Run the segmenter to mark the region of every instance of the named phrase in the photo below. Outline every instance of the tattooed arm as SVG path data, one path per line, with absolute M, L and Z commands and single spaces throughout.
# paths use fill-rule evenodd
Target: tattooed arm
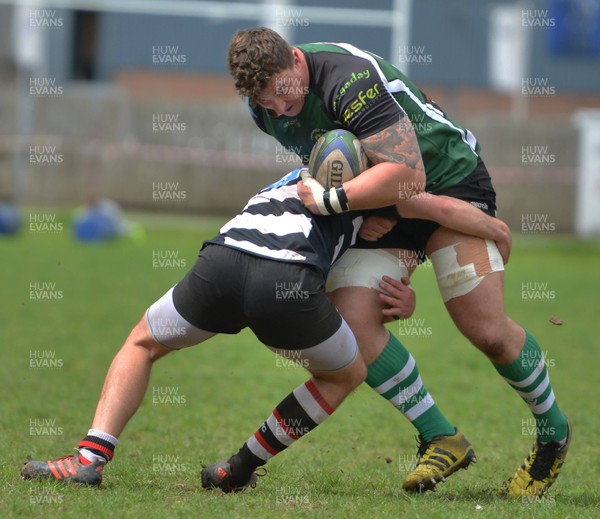
M 405 200 L 423 191 L 425 186 L 425 172 L 416 135 L 409 118 L 404 116 L 399 123 L 393 124 L 382 131 L 360 141 L 366 154 L 373 166 L 361 175 L 343 185 L 346 191 L 351 209 L 361 209 L 383 207 L 396 203 L 400 200 Z
M 385 162 L 389 162 L 400 165 L 404 165 L 411 170 L 413 170 L 422 176 L 423 182 L 425 178 L 424 168 L 416 135 L 411 122 L 407 116 L 403 116 L 400 121 L 371 136 L 362 139 L 361 143 L 369 159 L 373 165 Z
M 405 116 L 401 120 L 401 124 L 396 123 L 377 133 L 361 140 L 366 153 L 373 166 L 355 178 L 343 184 L 348 201 L 348 205 L 351 210 L 378 208 L 394 205 L 401 200 L 405 200 L 423 191 L 425 184 L 425 172 L 416 136 L 409 119 Z M 303 203 L 312 211 L 319 214 L 315 204 L 311 190 L 301 183 L 298 187 L 298 192 Z

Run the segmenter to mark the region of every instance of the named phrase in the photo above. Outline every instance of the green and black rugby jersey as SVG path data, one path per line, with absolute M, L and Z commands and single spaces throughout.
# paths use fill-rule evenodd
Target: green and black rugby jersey
M 361 139 L 371 136 L 394 124 L 401 125 L 406 115 L 410 119 L 416 133 L 427 177 L 426 190 L 432 192 L 455 185 L 475 170 L 479 151 L 479 145 L 472 133 L 449 119 L 444 112 L 398 70 L 391 64 L 378 56 L 345 43 L 316 43 L 297 46 L 306 56 L 310 77 L 309 89 L 301 112 L 295 117 L 284 116 L 272 117 L 267 110 L 259 106 L 251 110 L 255 122 L 262 130 L 271 135 L 285 147 L 300 156 L 306 164 L 315 141 L 324 133 L 335 128 L 346 128 Z

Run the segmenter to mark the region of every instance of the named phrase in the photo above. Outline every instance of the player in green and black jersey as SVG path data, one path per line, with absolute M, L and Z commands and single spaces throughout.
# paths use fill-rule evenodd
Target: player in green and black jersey
M 252 112 L 255 122 L 262 130 L 276 138 L 280 143 L 301 156 L 306 161 L 315 142 L 324 132 L 337 128 L 346 128 L 362 140 L 380 132 L 392 125 L 404 125 L 407 117 L 414 128 L 426 174 L 426 191 L 433 192 L 455 185 L 472 173 L 477 164 L 479 145 L 471 132 L 455 123 L 432 101 L 394 67 L 380 57 L 347 44 L 316 43 L 296 46 L 304 57 L 310 80 L 304 87 L 296 77 L 276 79 L 274 91 L 258 98 Z M 306 92 L 300 107 L 293 96 Z M 272 109 L 261 105 L 261 101 L 267 106 L 272 103 Z
M 509 481 L 508 493 L 512 495 L 541 495 L 553 484 L 563 463 L 571 436 L 568 421 L 556 402 L 540 347 L 533 336 L 505 314 L 503 300 L 503 270 L 507 256 L 492 242 L 469 236 L 418 219 L 427 200 L 425 193 L 443 194 L 466 200 L 489 214 L 496 215 L 495 195 L 490 178 L 479 155 L 480 148 L 473 134 L 448 118 L 441 109 L 390 63 L 371 53 L 343 43 L 321 43 L 291 47 L 273 31 L 261 27 L 238 32 L 231 41 L 228 53 L 228 65 L 238 93 L 248 98 L 254 119 L 259 127 L 306 160 L 313 144 L 324 131 L 335 128 L 346 128 L 359 138 L 373 166 L 364 173 L 343 185 L 350 211 L 395 206 L 402 217 L 392 229 L 389 219 L 378 217 L 365 224 L 364 237 L 384 237 L 374 243 L 375 247 L 413 249 L 421 259 L 425 251 L 434 266 L 440 291 L 450 315 L 461 332 L 491 360 L 496 370 L 524 399 L 535 417 L 539 434 L 531 454 Z M 342 286 L 343 300 L 334 299 L 338 308 L 354 297 L 354 315 L 345 315 L 359 341 L 363 355 L 369 350 L 371 359 L 369 383 L 373 386 L 387 384 L 396 372 L 389 359 L 403 357 L 386 353 L 387 349 L 401 351 L 391 338 L 381 353 L 381 344 L 361 344 L 360 330 L 381 330 L 380 323 L 360 316 L 369 315 L 369 307 L 378 301 L 377 296 L 365 297 L 351 281 Z M 410 490 L 432 487 L 442 478 L 445 467 L 435 470 L 431 450 L 424 449 L 419 465 L 403 484 Z M 314 197 L 323 196 L 321 192 L 300 184 L 298 190 L 303 201 L 314 213 L 319 211 Z

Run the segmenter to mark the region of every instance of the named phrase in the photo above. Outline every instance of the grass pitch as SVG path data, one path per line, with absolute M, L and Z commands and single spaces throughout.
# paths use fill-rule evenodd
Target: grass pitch
M 547 497 L 528 500 L 506 500 L 497 495 L 502 483 L 522 461 L 533 442 L 531 417 L 525 405 L 496 374 L 489 362 L 459 335 L 444 310 L 430 266 L 420 266 L 413 280 L 419 304 L 410 326 L 390 325 L 417 359 L 426 386 L 449 419 L 462 429 L 474 446 L 480 463 L 451 477 L 437 492 L 414 497 L 403 492 L 400 485 L 416 454 L 413 428 L 397 411 L 365 385 L 357 390 L 327 422 L 269 463 L 268 473 L 255 488 L 236 496 L 202 490 L 199 484 L 200 462 L 210 463 L 227 458 L 250 436 L 282 398 L 308 377 L 302 369 L 283 365 L 247 331 L 237 336 L 220 336 L 200 346 L 167 357 L 156 364 L 145 401 L 125 431 L 101 488 L 82 488 L 47 482 L 20 481 L 18 471 L 28 453 L 41 460 L 68 454 L 87 431 L 107 367 L 129 331 L 147 307 L 179 279 L 192 264 L 202 240 L 211 237 L 225 219 L 139 217 L 148 227 L 145 241 L 124 240 L 104 245 L 79 245 L 70 236 L 65 215 L 58 214 L 65 224 L 61 230 L 35 231 L 26 228 L 18 237 L 0 239 L 1 259 L 2 411 L 0 415 L 0 517 L 122 517 L 126 518 L 211 517 L 369 518 L 392 517 L 430 518 L 467 517 L 599 517 L 599 406 L 596 394 L 600 339 L 591 325 L 598 319 L 598 286 L 599 244 L 552 236 L 517 237 L 506 275 L 506 305 L 509 314 L 536 335 L 545 353 L 558 402 L 573 422 L 574 438 L 564 471 Z M 551 315 L 563 321 L 562 326 L 550 323 Z

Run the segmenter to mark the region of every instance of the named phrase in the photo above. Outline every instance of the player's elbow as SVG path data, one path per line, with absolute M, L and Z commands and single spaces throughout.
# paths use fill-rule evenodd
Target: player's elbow
M 405 200 L 419 195 L 423 193 L 425 188 L 425 175 L 422 169 L 410 167 L 405 164 L 387 163 L 390 174 L 390 178 L 395 184 L 388 187 L 398 193 L 399 200 Z

